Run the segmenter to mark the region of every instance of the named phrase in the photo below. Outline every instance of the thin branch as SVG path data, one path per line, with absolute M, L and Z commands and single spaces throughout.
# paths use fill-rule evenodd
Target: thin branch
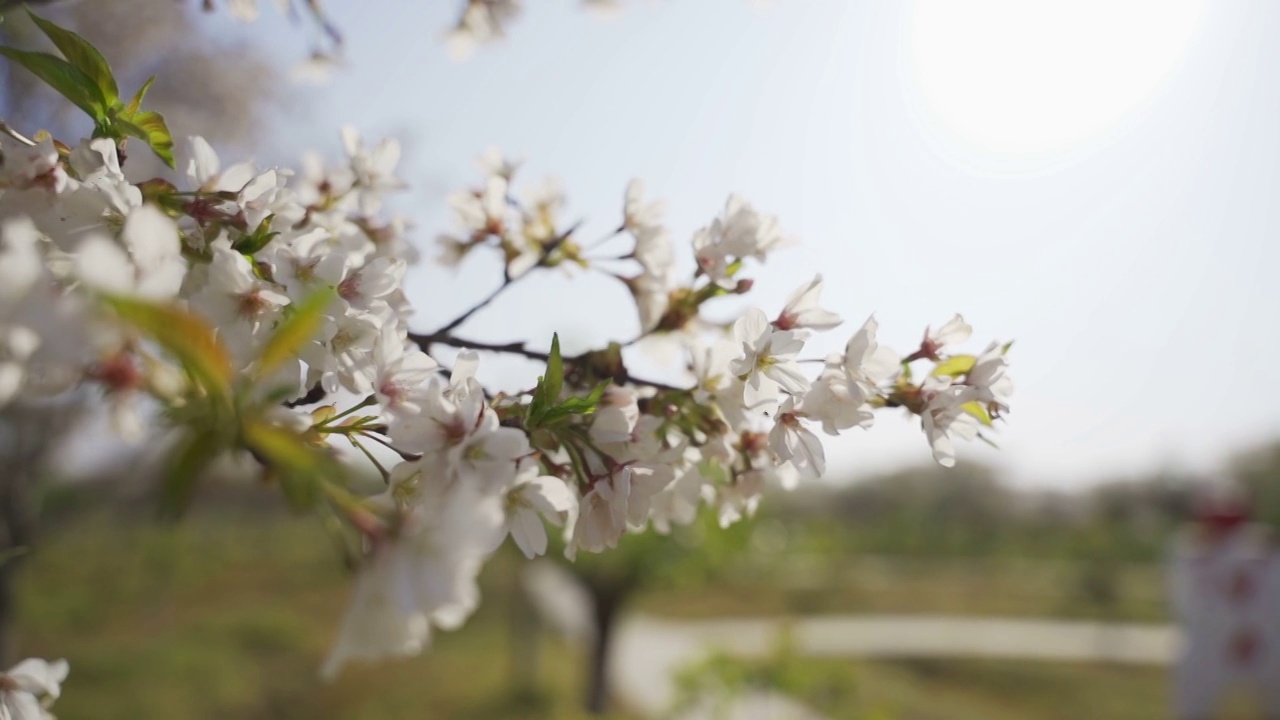
M 622 234 L 626 229 L 626 224 L 620 226 L 608 234 L 600 238 L 593 243 L 583 248 L 583 252 L 589 252 L 596 249 L 605 244 L 614 238 Z M 629 255 L 618 259 L 628 259 Z
M 488 343 L 458 338 L 439 332 L 430 334 L 420 334 L 410 333 L 407 337 L 426 352 L 431 344 L 439 344 L 462 349 L 469 349 L 516 355 L 530 359 L 545 362 L 549 360 L 549 353 L 527 349 L 524 342 L 514 342 L 502 344 Z
M 468 349 L 514 355 L 537 361 L 547 362 L 551 356 L 546 352 L 529 349 L 523 341 L 504 343 L 489 343 L 460 338 L 445 334 L 421 334 L 409 333 L 408 338 L 419 346 L 425 352 L 429 352 L 430 345 L 437 344 L 463 349 Z M 624 369 L 611 377 L 614 382 L 650 387 L 661 391 L 676 392 L 687 392 L 689 388 L 681 388 L 672 385 L 635 376 Z M 576 364 L 583 360 L 585 356 L 565 357 L 565 363 Z
M 459 326 L 477 312 L 485 307 L 495 300 L 499 295 L 515 282 L 516 278 L 512 278 L 508 276 L 504 276 L 504 281 L 488 295 L 472 307 L 438 330 L 434 334 L 445 334 Z
M 503 282 L 488 295 L 482 299 L 478 303 L 432 334 L 434 336 L 443 336 L 459 326 L 477 312 L 490 304 L 509 287 L 521 279 L 531 274 L 533 268 L 519 276 L 511 277 L 508 267 L 504 262 L 503 277 Z M 582 223 L 580 220 L 543 247 L 538 263 L 534 264 L 535 268 L 540 265 L 565 242 Z
M 327 394 L 321 384 L 317 382 L 302 397 L 282 403 L 285 407 L 293 409 L 303 405 L 308 405 L 318 403 L 324 400 Z

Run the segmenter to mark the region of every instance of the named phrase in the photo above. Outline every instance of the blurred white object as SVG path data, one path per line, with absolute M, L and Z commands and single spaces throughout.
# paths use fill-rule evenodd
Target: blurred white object
M 589 639 L 594 632 L 590 619 L 593 612 L 593 602 L 588 592 L 572 574 L 552 561 L 543 559 L 529 563 L 521 575 L 523 585 L 532 603 L 542 618 L 550 624 L 556 632 L 569 639 L 577 641 Z
M 1225 491 L 1204 496 L 1197 510 L 1196 525 L 1185 529 L 1175 540 L 1170 559 L 1171 605 L 1184 633 L 1184 649 L 1174 672 L 1175 717 L 1191 720 L 1214 717 L 1226 692 L 1243 686 L 1253 693 L 1264 717 L 1280 717 L 1280 556 L 1269 528 L 1250 522 L 1248 504 L 1236 493 Z

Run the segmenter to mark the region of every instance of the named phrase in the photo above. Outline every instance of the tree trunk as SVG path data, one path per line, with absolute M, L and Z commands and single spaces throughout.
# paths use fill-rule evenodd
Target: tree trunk
M 50 452 L 68 433 L 72 421 L 82 404 L 79 396 L 74 395 L 59 402 L 39 405 L 11 404 L 0 412 L 0 671 L 16 662 L 16 589 L 21 566 L 36 540 L 38 523 L 31 503 L 30 492 L 38 480 Z
M 531 697 L 538 692 L 540 619 L 534 610 L 527 592 L 521 584 L 517 582 L 512 592 L 508 619 L 510 623 L 510 686 L 514 695 L 518 697 Z
M 29 474 L 24 467 L 17 472 L 6 472 L 0 482 L 0 556 L 0 604 L 0 668 L 9 667 L 15 661 L 16 577 L 22 559 L 20 554 L 30 547 L 33 540 L 33 523 L 29 513 L 26 490 L 29 483 Z
M 617 613 L 622 603 L 623 593 L 617 588 L 597 585 L 590 582 L 589 587 L 593 597 L 593 613 L 594 627 L 586 699 L 586 710 L 589 714 L 599 716 L 605 714 L 608 708 L 608 664 Z
M 0 419 L 0 497 L 0 668 L 9 667 L 15 659 L 16 576 L 24 554 L 34 541 L 34 524 L 28 498 L 28 489 L 33 483 L 42 459 L 56 430 L 50 426 L 49 418 L 42 414 L 30 413 L 24 418 L 20 409 L 6 411 Z

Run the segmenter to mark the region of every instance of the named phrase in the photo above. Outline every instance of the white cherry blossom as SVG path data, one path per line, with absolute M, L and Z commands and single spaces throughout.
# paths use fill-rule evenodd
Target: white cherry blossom
M 817 274 L 813 280 L 794 291 L 789 297 L 784 308 L 774 322 L 774 326 L 780 330 L 790 330 L 802 328 L 820 330 L 831 330 L 843 322 L 838 315 L 822 308 L 818 304 L 823 282 L 822 274 Z
M 930 398 L 921 415 L 922 427 L 930 444 L 935 460 L 944 467 L 953 467 L 956 461 L 955 439 L 971 440 L 976 438 L 981 428 L 981 421 L 965 410 L 964 405 L 975 400 L 976 393 L 970 388 L 954 386 L 932 378 L 926 382 L 924 393 Z
M 533 476 L 519 481 L 507 492 L 506 509 L 506 527 L 514 542 L 529 559 L 546 553 L 548 540 L 543 520 L 558 526 L 563 525 L 565 517 L 576 510 L 578 500 L 562 479 L 551 476 Z
M 1003 349 L 999 343 L 992 343 L 975 361 L 974 365 L 966 375 L 966 383 L 976 390 L 978 400 L 993 403 L 1006 410 L 1013 391 L 1013 381 L 1007 374 L 1008 365 Z
M 788 398 L 778 411 L 774 427 L 770 434 L 770 444 L 779 458 L 790 463 L 797 471 L 801 479 L 814 480 L 825 474 L 825 456 L 821 440 L 802 424 L 803 413 L 797 411 L 794 398 Z
M 734 339 L 741 343 L 743 355 L 731 363 L 731 372 L 745 382 L 744 401 L 749 408 L 777 402 L 780 390 L 792 394 L 801 394 L 807 390 L 810 383 L 795 360 L 804 343 L 803 337 L 795 331 L 775 330 L 762 311 L 752 308 L 734 323 Z
M 938 352 L 948 347 L 960 344 L 968 340 L 972 333 L 972 328 L 959 313 L 955 316 L 936 330 L 927 329 L 922 344 L 922 353 L 927 357 L 935 358 Z
M 182 256 L 178 230 L 173 221 L 152 205 L 143 205 L 132 212 L 126 220 L 118 243 L 100 235 L 91 235 L 82 241 L 75 256 L 76 275 L 86 284 L 98 290 L 156 300 L 170 299 L 178 293 L 186 273 L 187 263 Z
M 652 200 L 647 202 L 643 200 L 644 184 L 641 179 L 633 179 L 627 185 L 624 201 L 624 219 L 621 227 L 639 236 L 652 233 L 661 229 L 666 208 L 665 202 L 658 200 Z
M 354 185 L 357 189 L 359 211 L 365 216 L 377 214 L 381 208 L 382 197 L 385 193 L 402 189 L 406 185 L 394 174 L 400 158 L 400 147 L 398 142 L 390 138 L 383 139 L 371 149 L 365 147 L 359 131 L 350 125 L 342 129 L 343 144 L 349 159 Z
M 52 720 L 53 716 L 46 709 L 61 695 L 61 683 L 65 681 L 69 671 L 67 660 L 58 660 L 51 663 L 41 659 L 29 658 L 0 675 L 0 718 L 7 720 Z

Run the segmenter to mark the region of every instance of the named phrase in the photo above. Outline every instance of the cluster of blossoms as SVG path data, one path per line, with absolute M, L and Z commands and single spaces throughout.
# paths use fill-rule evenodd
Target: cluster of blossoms
M 468 58 L 477 47 L 499 41 L 506 37 L 508 26 L 522 14 L 523 0 L 458 0 L 461 6 L 456 20 L 444 35 L 450 52 L 458 60 Z M 295 3 L 302 5 L 317 27 L 321 29 L 331 48 L 313 51 L 313 63 L 332 59 L 331 54 L 341 42 L 341 37 L 333 23 L 328 19 L 319 0 L 276 0 L 281 10 L 296 15 Z M 259 18 L 259 0 L 225 0 L 231 16 L 243 22 L 253 22 Z M 621 0 L 580 0 L 582 6 L 589 11 L 601 14 L 611 14 L 622 8 Z M 215 8 L 214 0 L 203 0 L 204 9 L 211 10 Z
M 455 58 L 463 59 L 469 56 L 477 46 L 488 44 L 505 38 L 508 26 L 522 13 L 524 3 L 520 0 L 463 0 L 463 6 L 457 21 L 447 34 L 450 49 Z M 611 14 L 622 8 L 620 0 L 580 0 L 580 4 L 587 10 L 601 14 Z
M 386 214 L 383 197 L 404 186 L 395 174 L 400 150 L 391 139 L 368 146 L 354 130 L 343 131 L 344 158 L 334 166 L 309 156 L 300 171 L 224 163 L 200 137 L 178 144 L 174 180 L 128 181 L 122 171 L 127 136 L 140 138 L 168 160 L 168 131 L 132 134 L 142 93 L 126 110 L 103 110 L 94 137 L 70 146 L 47 136 L 32 141 L 10 128 L 0 145 L 0 404 L 92 385 L 106 397 L 123 434 L 146 433 L 145 399 L 174 435 L 171 465 L 161 495 L 176 512 L 191 500 L 200 468 L 222 453 L 250 454 L 293 504 L 343 519 L 343 538 L 360 563 L 353 598 L 324 671 L 332 676 L 348 661 L 418 653 L 436 629 L 456 628 L 476 609 L 480 568 L 508 536 L 530 558 L 549 551 L 548 524 L 568 557 L 614 547 L 625 533 L 689 524 L 704 507 L 726 526 L 753 513 L 765 488 L 819 477 L 825 470 L 822 435 L 871 426 L 876 408 L 901 408 L 918 417 L 939 463 L 954 464 L 954 439 L 974 439 L 1008 408 L 1007 345 L 994 344 L 975 356 L 953 351 L 971 332 L 959 315 L 925 337 L 905 358 L 880 345 L 873 317 L 861 324 L 843 349 L 804 372 L 802 350 L 814 333 L 835 329 L 843 321 L 820 305 L 821 275 L 796 290 L 782 308 L 746 310 L 727 333 L 700 319 L 704 304 L 751 291 L 744 272 L 792 241 L 772 218 L 737 196 L 688 242 L 692 271 L 681 276 L 680 250 L 663 224 L 664 204 L 646 199 L 638 180 L 626 188 L 620 221 L 604 242 L 628 244 L 624 253 L 596 259 L 580 241 L 581 224 L 562 221 L 563 195 L 553 182 L 526 193 L 512 190 L 519 167 L 495 151 L 483 156 L 484 182 L 449 199 L 458 228 L 439 238 L 442 261 L 453 262 L 473 252 L 493 252 L 501 259 L 501 280 L 493 294 L 432 332 L 412 333 L 402 279 L 414 255 L 404 219 Z M 567 264 L 600 269 L 617 277 L 635 300 L 643 338 L 664 338 L 682 347 L 689 362 L 665 382 L 638 377 L 627 368 L 621 343 L 566 358 L 554 337 L 547 352 L 520 342 L 499 345 L 470 341 L 456 331 L 508 287 L 534 272 Z M 510 353 L 546 364 L 535 388 L 522 394 L 491 393 L 477 378 L 480 353 Z M 379 492 L 361 494 L 344 465 L 367 462 L 383 480 Z M 447 369 L 432 354 L 438 347 L 460 350 Z M 334 440 L 361 452 L 346 461 Z M 117 90 L 101 86 L 108 106 Z

